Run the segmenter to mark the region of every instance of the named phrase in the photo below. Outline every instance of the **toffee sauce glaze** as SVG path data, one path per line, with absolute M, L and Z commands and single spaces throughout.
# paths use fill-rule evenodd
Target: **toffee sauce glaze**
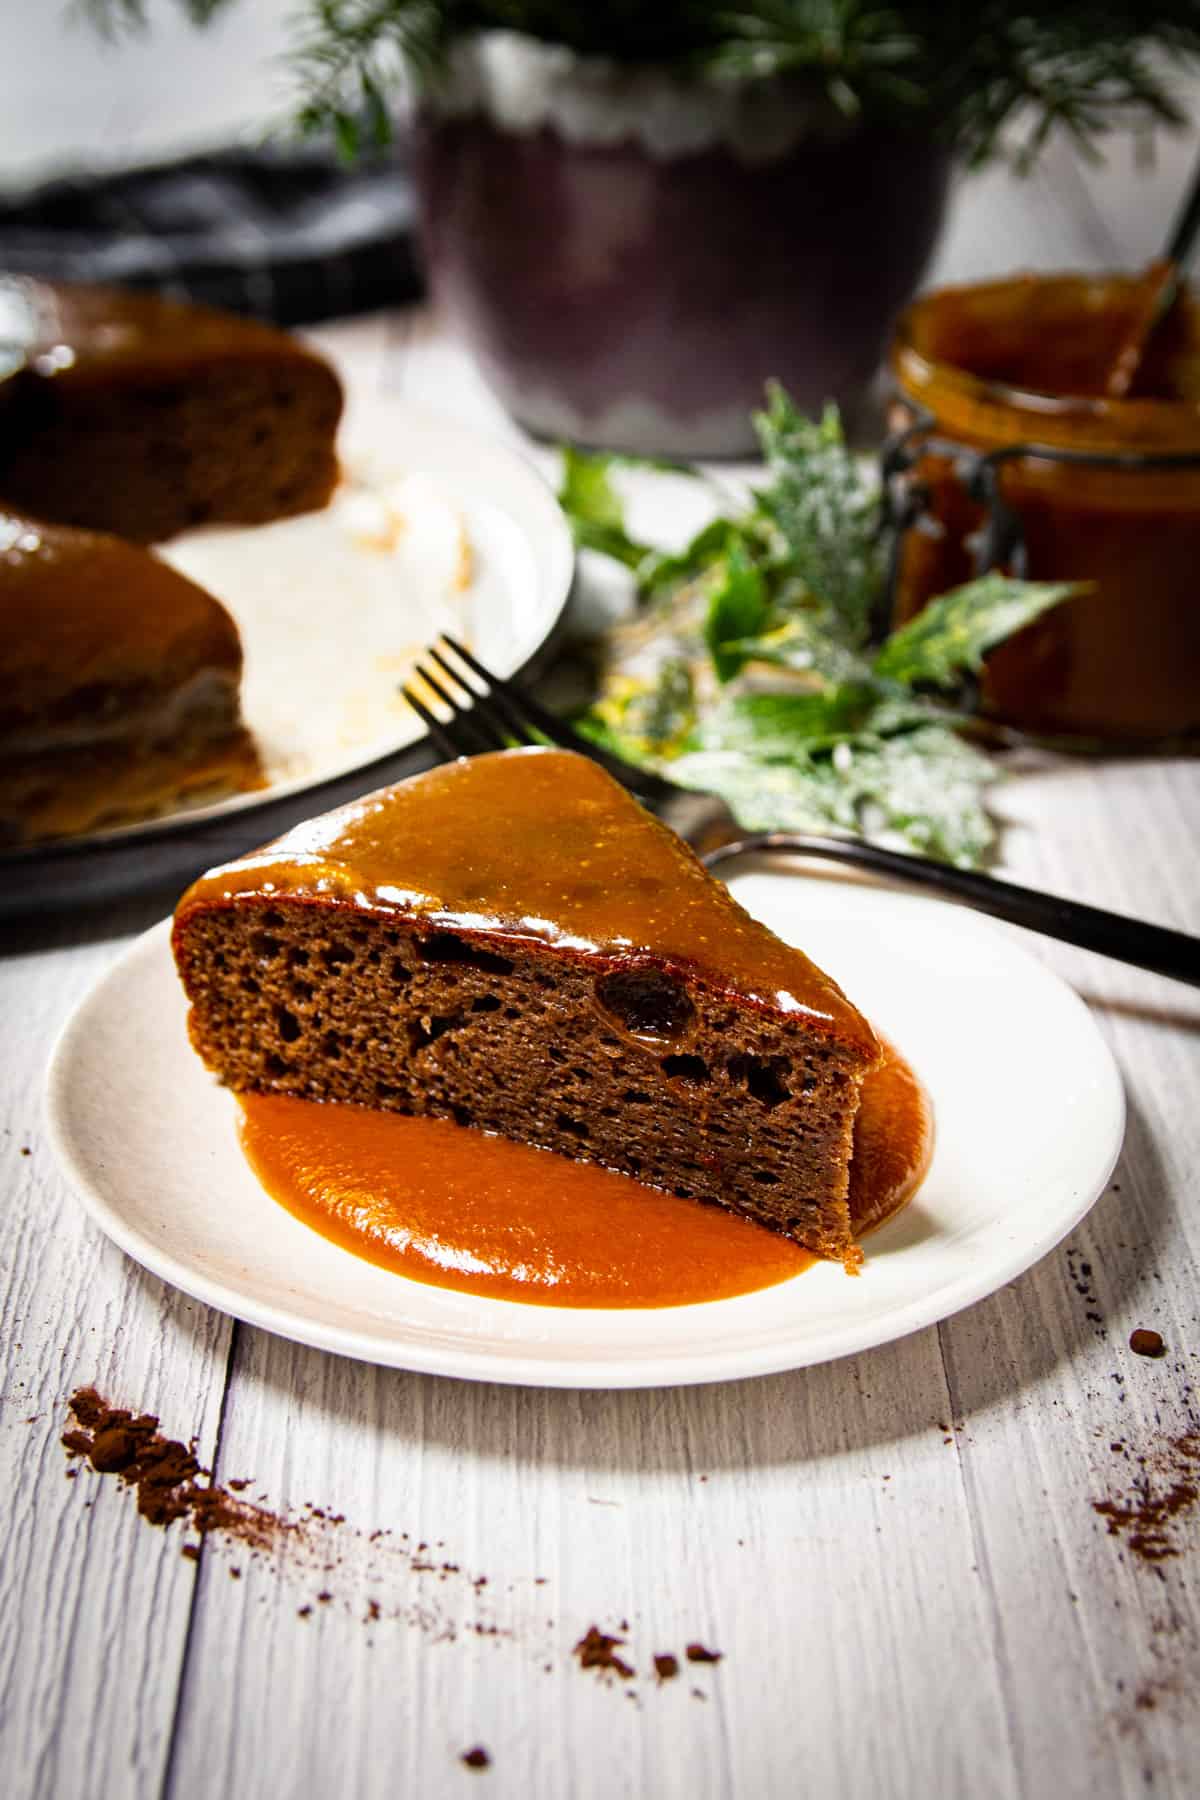
M 683 843 L 586 757 L 557 749 L 526 748 L 487 754 L 444 766 L 300 825 L 272 846 L 205 874 L 182 898 L 177 920 L 197 905 L 285 897 L 330 901 L 377 914 L 419 915 L 431 925 L 471 935 L 539 939 L 565 949 L 634 963 L 642 959 L 705 970 L 738 1001 L 796 1015 L 872 1063 L 879 1048 L 870 1027 L 832 979 L 744 911 Z

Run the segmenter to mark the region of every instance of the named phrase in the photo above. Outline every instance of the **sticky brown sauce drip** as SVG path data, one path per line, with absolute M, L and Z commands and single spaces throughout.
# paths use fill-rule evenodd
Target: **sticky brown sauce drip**
M 646 1187 L 623 1175 L 441 1121 L 273 1095 L 242 1095 L 242 1147 L 262 1186 L 293 1215 L 331 1241 L 378 1266 L 423 1282 L 492 1298 L 568 1307 L 654 1308 L 719 1300 L 777 1285 L 810 1267 L 815 1258 L 792 1242 L 732 1214 Z M 928 1165 L 932 1140 L 931 1112 L 919 1081 L 889 1046 L 883 1064 L 864 1082 L 851 1171 L 850 1205 L 856 1233 L 876 1228 L 912 1196 Z

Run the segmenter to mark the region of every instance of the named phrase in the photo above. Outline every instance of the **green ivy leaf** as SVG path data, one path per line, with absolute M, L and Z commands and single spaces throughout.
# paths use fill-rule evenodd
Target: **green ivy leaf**
M 1065 599 L 1084 591 L 1086 583 L 1036 583 L 1015 580 L 1000 574 L 988 574 L 932 600 L 912 620 L 892 633 L 875 657 L 873 667 L 877 676 L 910 688 L 924 684 L 944 690 L 954 689 L 963 674 L 980 670 L 985 653 Z
M 384 96 L 377 82 L 367 68 L 362 71 L 362 84 L 367 128 L 371 143 L 376 149 L 384 149 L 391 141 L 393 133 L 391 116 Z
M 993 764 L 944 726 L 927 724 L 910 733 L 884 740 L 848 743 L 818 754 L 799 744 L 791 759 L 760 760 L 743 749 L 700 749 L 673 760 L 665 772 L 682 785 L 722 795 L 747 831 L 792 830 L 897 837 L 921 853 L 965 867 L 979 865 L 992 843 L 995 834 L 982 797 L 997 773 Z
M 726 698 L 702 719 L 694 736 L 696 747 L 708 750 L 735 751 L 763 760 L 793 760 L 868 728 L 876 694 L 868 684 L 844 684 L 815 693 L 756 693 Z
M 761 572 L 749 559 L 743 547 L 735 541 L 728 550 L 721 575 L 710 596 L 704 627 L 704 635 L 718 680 L 724 685 L 738 673 L 746 660 L 743 652 L 737 647 L 738 640 L 751 638 L 764 627 L 769 611 L 766 589 Z
M 869 643 L 885 592 L 877 484 L 848 449 L 834 409 L 815 422 L 804 418 L 780 389 L 774 387 L 758 424 L 772 477 L 749 509 L 713 519 L 679 553 L 651 553 L 630 537 L 611 471 L 632 459 L 566 451 L 562 496 L 579 542 L 616 556 L 633 570 L 644 609 L 613 646 L 601 696 L 580 726 L 622 756 L 686 784 L 722 793 L 747 828 L 794 827 L 892 836 L 929 855 L 970 866 L 984 857 L 993 837 L 984 799 L 995 765 L 955 734 L 954 690 L 996 644 L 1081 588 L 1073 583 L 1025 583 L 995 573 L 938 598 L 876 651 Z
M 869 667 L 860 653 L 831 638 L 818 616 L 811 613 L 795 613 L 779 623 L 768 620 L 768 629 L 760 635 L 739 641 L 734 646 L 742 655 L 745 663 L 761 663 L 836 684 L 864 678 L 869 672 Z
M 658 602 L 668 600 L 679 587 L 697 581 L 736 546 L 746 546 L 746 535 L 741 522 L 718 516 L 701 529 L 681 551 L 670 553 L 651 553 L 639 570 L 638 591 L 642 602 Z
M 349 112 L 338 112 L 333 121 L 334 138 L 338 155 L 345 163 L 352 163 L 356 160 L 360 145 L 360 133 L 358 120 Z
M 571 526 L 577 544 L 613 557 L 630 568 L 637 569 L 650 553 L 648 547 L 633 540 L 626 530 L 623 504 L 610 477 L 617 459 L 602 453 L 589 453 L 567 444 L 563 449 L 563 466 L 558 498 Z

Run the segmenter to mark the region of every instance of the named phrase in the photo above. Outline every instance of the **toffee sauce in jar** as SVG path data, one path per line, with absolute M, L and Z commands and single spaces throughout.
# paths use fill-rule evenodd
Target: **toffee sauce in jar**
M 895 623 L 906 622 L 933 597 L 973 577 L 974 543 L 986 513 L 961 480 L 959 453 L 985 455 L 1023 446 L 1043 453 L 1006 456 L 995 468 L 1000 497 L 1021 523 L 1028 578 L 1090 584 L 988 655 L 981 699 L 986 715 L 1039 737 L 1081 747 L 1121 744 L 1142 748 L 1195 743 L 1200 734 L 1200 308 L 1185 290 L 1150 345 L 1135 398 L 1106 398 L 1104 384 L 1132 320 L 1142 285 L 1132 277 L 1030 276 L 928 294 L 902 315 L 893 344 L 890 366 L 900 391 L 896 424 L 925 423 L 938 444 L 911 466 L 926 507 L 900 544 L 894 601 Z

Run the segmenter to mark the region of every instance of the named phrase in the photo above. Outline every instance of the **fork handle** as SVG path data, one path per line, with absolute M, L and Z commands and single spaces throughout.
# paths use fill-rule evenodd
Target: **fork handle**
M 866 868 L 958 899 L 987 914 L 1193 986 L 1200 986 L 1200 938 L 942 863 L 856 840 L 829 839 L 780 832 L 751 835 L 719 846 L 702 859 L 710 869 L 736 856 L 768 852 L 790 852 Z

